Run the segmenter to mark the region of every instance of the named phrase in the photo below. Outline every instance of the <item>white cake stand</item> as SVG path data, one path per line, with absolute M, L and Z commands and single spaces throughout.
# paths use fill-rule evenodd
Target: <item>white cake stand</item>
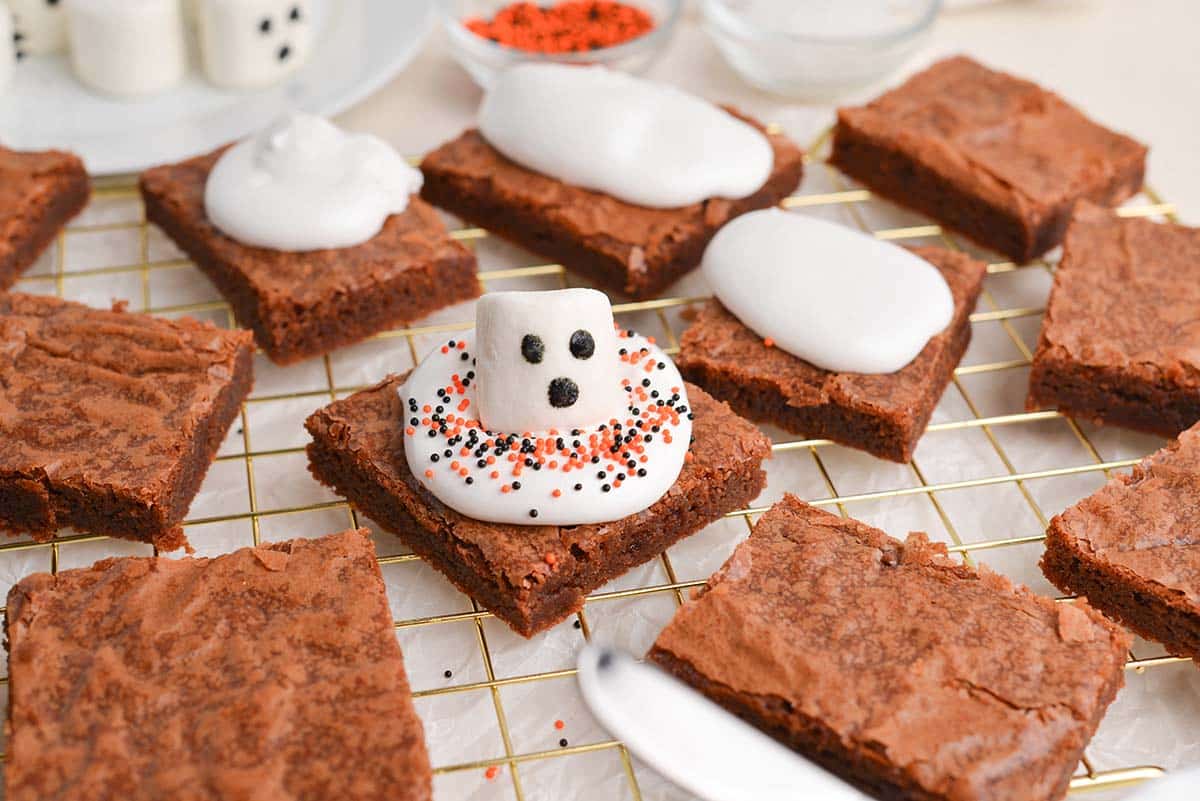
M 197 65 L 183 84 L 164 93 L 128 101 L 95 94 L 76 80 L 65 56 L 40 56 L 19 64 L 12 84 L 0 94 L 0 144 L 21 150 L 66 149 L 81 155 L 93 175 L 115 175 L 140 171 L 146 167 L 190 157 L 260 129 L 282 113 L 297 109 L 325 115 L 335 115 L 375 91 L 403 69 L 416 53 L 431 25 L 433 0 L 313 0 L 316 30 L 314 51 L 305 66 L 286 82 L 266 90 L 247 92 L 222 91 L 205 82 Z

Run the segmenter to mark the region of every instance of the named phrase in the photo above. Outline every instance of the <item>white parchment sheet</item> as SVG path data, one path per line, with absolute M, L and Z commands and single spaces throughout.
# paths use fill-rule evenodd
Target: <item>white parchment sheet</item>
M 602 589 L 583 614 L 527 642 L 487 615 L 388 534 L 376 534 L 383 567 L 397 628 L 435 768 L 437 799 L 572 801 L 641 798 L 657 801 L 686 798 L 613 744 L 583 708 L 570 671 L 586 633 L 642 654 L 687 592 L 656 587 L 705 579 L 749 532 L 745 518 L 729 518 L 672 547 L 668 559 L 646 564 Z M 1161 445 L 1160 439 L 1082 424 L 1082 440 L 1064 419 L 1052 415 L 979 425 L 976 420 L 1023 413 L 1028 352 L 1034 349 L 1052 273 L 1042 265 L 1013 270 L 999 267 L 987 279 L 969 350 L 910 466 L 894 465 L 836 445 L 780 449 L 768 465 L 769 486 L 754 506 L 766 506 L 787 490 L 836 510 L 832 493 L 847 497 L 845 512 L 898 536 L 917 529 L 952 545 L 1040 535 L 1042 521 L 1102 485 L 1105 475 L 1095 464 L 1141 457 Z M 233 428 L 190 511 L 187 534 L 201 556 L 252 545 L 256 530 L 263 541 L 330 534 L 356 522 L 347 504 L 308 476 L 302 420 L 315 408 L 413 364 L 413 350 L 421 354 L 446 335 L 441 331 L 383 337 L 284 369 L 258 357 L 255 392 Z M 98 198 L 73 228 L 16 287 L 22 292 L 53 293 L 101 307 L 122 299 L 132 308 L 172 316 L 188 313 L 229 326 L 229 313 L 212 285 L 153 227 L 143 244 L 139 202 L 131 192 Z M 1200 671 L 1190 663 L 1176 662 L 1127 671 L 1128 685 L 1111 708 L 1086 755 L 1097 772 L 1154 764 L 1167 770 L 1200 763 Z M 880 202 L 806 204 L 794 211 L 882 229 L 924 225 L 928 222 Z M 1035 566 L 1042 547 L 1037 541 L 975 551 L 972 557 L 1040 591 L 1056 595 Z M 679 305 L 619 312 L 618 320 L 670 346 L 686 325 Z M 82 566 L 109 555 L 151 553 L 148 547 L 117 540 L 59 544 L 59 569 Z M 0 552 L 0 591 L 30 572 L 51 569 L 51 547 Z M 487 237 L 475 241 L 484 273 L 541 264 L 543 260 Z M 805 195 L 833 193 L 852 187 L 814 161 L 800 191 Z M 489 290 L 561 287 L 560 274 L 488 278 Z M 471 303 L 439 312 L 420 326 L 471 322 Z M 667 293 L 672 297 L 703 297 L 707 290 L 694 274 Z M 1153 643 L 1137 642 L 1133 656 L 1142 661 L 1163 655 Z M 1094 799 L 1121 798 L 1129 788 L 1112 788 L 1088 795 Z M 799 439 L 781 431 L 769 432 L 778 444 Z M 937 242 L 935 237 L 903 237 L 905 243 Z

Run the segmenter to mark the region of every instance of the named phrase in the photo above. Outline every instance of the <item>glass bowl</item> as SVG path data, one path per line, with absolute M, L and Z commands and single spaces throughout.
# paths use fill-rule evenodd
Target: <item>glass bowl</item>
M 867 84 L 897 69 L 926 39 L 942 5 L 942 0 L 701 0 L 706 29 L 725 59 L 749 84 L 774 93 L 808 99 L 826 99 Z
M 530 62 L 581 64 L 597 64 L 636 74 L 645 70 L 662 52 L 672 36 L 680 15 L 683 0 L 624 0 L 645 10 L 654 18 L 655 26 L 650 32 L 621 44 L 580 53 L 544 54 L 507 47 L 473 33 L 462 22 L 469 18 L 491 18 L 499 10 L 510 4 L 511 0 L 438 0 L 439 11 L 449 38 L 452 55 L 482 88 L 487 88 L 495 74 L 512 65 Z

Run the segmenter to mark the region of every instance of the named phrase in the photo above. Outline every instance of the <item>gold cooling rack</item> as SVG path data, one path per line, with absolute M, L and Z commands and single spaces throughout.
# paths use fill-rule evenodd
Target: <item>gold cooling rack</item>
M 774 441 L 773 452 L 808 452 L 830 496 L 809 500 L 820 507 L 835 506 L 844 516 L 855 502 L 925 495 L 950 534 L 950 550 L 970 562 L 974 553 L 1041 541 L 1048 518 L 1026 486 L 1029 481 L 1129 467 L 1136 459 L 1105 461 L 1079 425 L 1051 410 L 983 416 L 963 377 L 1028 367 L 1032 355 L 1011 321 L 1040 316 L 1042 308 L 1002 308 L 986 288 L 971 323 L 998 322 L 1022 358 L 958 367 L 953 382 L 972 414 L 965 419 L 931 424 L 928 431 L 981 430 L 1005 469 L 998 475 L 940 483 L 929 483 L 916 459 L 909 464 L 916 485 L 855 494 L 839 494 L 821 452 L 832 443 L 822 439 Z M 53 271 L 24 277 L 26 282 L 52 282 L 61 297 L 67 278 L 127 275 L 140 276 L 145 311 L 161 314 L 224 314 L 229 327 L 235 325 L 231 310 L 222 302 L 157 307 L 151 304 L 151 273 L 192 267 L 185 259 L 152 261 L 145 221 L 70 226 L 60 237 Z M 419 697 L 481 691 L 490 692 L 504 753 L 496 758 L 434 766 L 435 774 L 503 768 L 517 801 L 527 798 L 520 779 L 523 764 L 612 748 L 618 754 L 634 800 L 643 798 L 631 757 L 622 744 L 611 740 L 524 753 L 514 749 L 500 692 L 501 687 L 572 677 L 574 669 L 567 669 L 497 678 L 482 621 L 491 615 L 477 605 L 470 611 L 394 621 L 398 629 L 462 622 L 473 624 L 486 680 L 417 691 Z M 964 542 L 937 498 L 937 492 L 1004 484 L 1014 485 L 1041 525 L 1039 532 L 999 539 Z M 1091 456 L 1090 462 L 1019 473 L 993 430 L 1001 426 L 1060 419 Z M 862 228 L 885 240 L 939 239 L 946 248 L 963 249 L 965 245 L 935 224 L 871 230 L 861 212 L 874 200 L 870 192 L 850 187 L 818 155 L 809 158 L 809 170 L 826 169 L 835 191 L 791 196 L 781 203 L 786 208 L 843 207 Z M 245 406 L 240 421 L 242 452 L 220 456 L 219 461 L 243 461 L 249 494 L 248 513 L 188 519 L 185 527 L 248 519 L 257 545 L 260 538 L 260 520 L 329 509 L 344 510 L 349 525 L 358 526 L 357 512 L 343 500 L 260 510 L 255 487 L 254 459 L 303 452 L 303 447 L 256 450 Z M 120 231 L 135 231 L 140 240 L 140 258 L 134 263 L 66 271 L 65 255 L 73 236 Z M 616 599 L 663 594 L 682 604 L 684 592 L 704 582 L 679 580 L 667 554 L 660 557 L 668 582 L 594 594 L 578 617 L 577 627 L 589 638 L 588 607 Z M 1070 786 L 1073 791 L 1135 783 L 1164 773 L 1151 764 L 1096 771 L 1086 756 Z M 613 306 L 616 313 L 649 312 L 657 316 L 665 332 L 667 353 L 678 351 L 678 338 L 665 311 L 703 299 L 696 297 L 671 297 Z M 323 357 L 326 386 L 318 390 L 253 396 L 246 405 L 286 399 L 311 398 L 315 406 L 367 386 L 337 386 L 329 356 Z M 539 264 L 512 269 L 481 271 L 484 285 L 497 280 L 548 276 L 567 283 L 563 267 L 553 264 Z M 0 543 L 0 553 L 32 549 L 49 549 L 50 570 L 58 570 L 60 544 L 100 540 L 105 538 L 72 534 L 46 543 L 22 542 Z M 414 337 L 470 328 L 470 320 L 454 324 L 422 326 L 384 332 L 377 337 L 405 340 L 415 363 L 419 355 Z M 1147 203 L 1123 208 L 1121 214 L 1176 219 L 1173 206 L 1146 188 Z M 96 198 L 136 200 L 138 194 L 132 180 L 97 181 Z M 1183 660 L 1167 656 L 1139 658 L 1130 652 L 1126 669 L 1138 673 Z M 989 263 L 989 275 L 1028 270 L 1054 272 L 1053 264 L 1040 260 L 1024 267 L 1005 262 Z M 452 232 L 455 238 L 471 244 L 489 236 L 482 228 L 462 228 Z M 766 506 L 729 513 L 749 525 Z M 826 131 L 809 148 L 810 155 L 826 153 L 830 131 Z M 380 556 L 383 565 L 413 561 L 415 555 Z

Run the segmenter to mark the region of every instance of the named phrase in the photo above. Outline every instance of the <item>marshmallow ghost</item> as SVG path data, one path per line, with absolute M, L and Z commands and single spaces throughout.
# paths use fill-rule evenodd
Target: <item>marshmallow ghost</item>
M 14 42 L 18 59 L 32 55 L 54 53 L 65 49 L 67 41 L 66 30 L 66 19 L 62 0 L 8 0 L 13 18 L 13 30 L 8 38 Z
M 211 82 L 221 87 L 238 89 L 264 87 L 280 81 L 302 65 L 311 50 L 312 32 L 309 4 L 303 0 L 199 0 L 199 27 L 201 55 L 205 72 Z
M 12 16 L 7 6 L 0 2 L 0 92 L 2 92 L 12 77 L 16 58 L 13 34 Z
M 502 292 L 487 294 L 478 300 L 476 311 L 476 361 L 478 412 L 481 423 L 489 430 L 502 433 L 544 432 L 552 428 L 564 432 L 603 423 L 624 412 L 628 403 L 621 385 L 617 340 L 610 302 L 605 294 L 588 288 L 538 292 Z
M 180 0 L 66 0 L 71 56 L 76 75 L 84 83 L 100 91 L 116 95 L 138 95 L 162 90 L 180 82 L 187 71 L 187 51 Z

